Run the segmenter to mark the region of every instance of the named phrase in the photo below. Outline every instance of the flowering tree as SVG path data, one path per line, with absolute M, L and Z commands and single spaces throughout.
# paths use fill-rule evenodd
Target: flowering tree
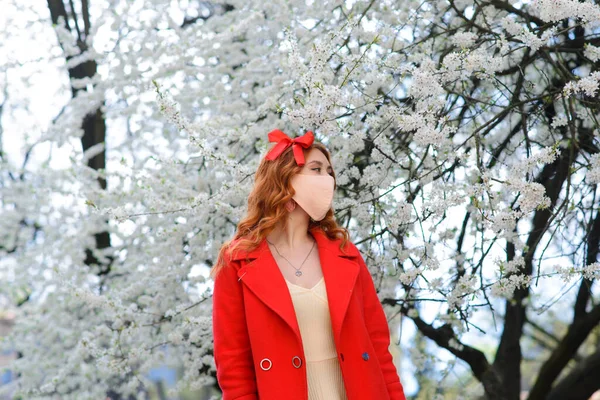
M 183 364 L 185 372 L 175 390 L 216 385 L 211 341 L 210 284 L 200 272 L 213 264 L 221 243 L 230 238 L 243 212 L 256 166 L 269 147 L 265 134 L 276 127 L 293 136 L 311 129 L 331 150 L 339 189 L 334 200 L 336 215 L 362 249 L 388 312 L 398 312 L 432 348 L 446 349 L 480 383 L 468 398 L 519 399 L 522 389 L 523 346 L 530 326 L 555 338 L 527 385 L 529 399 L 585 399 L 598 388 L 598 347 L 577 355 L 600 321 L 596 280 L 599 274 L 600 216 L 597 197 L 600 179 L 599 122 L 600 6 L 593 1 L 535 0 L 524 4 L 499 0 L 472 2 L 448 0 L 425 2 L 356 1 L 346 2 L 282 2 L 106 1 L 99 5 L 48 0 L 48 12 L 34 23 L 59 39 L 42 58 L 52 66 L 58 45 L 64 62 L 58 68 L 71 79 L 59 88 L 72 94 L 40 136 L 24 136 L 25 153 L 19 159 L 1 151 L 2 179 L 0 262 L 1 292 L 20 306 L 17 324 L 6 344 L 23 355 L 12 366 L 19 375 L 19 391 L 27 397 L 98 398 L 104 395 L 137 395 L 148 386 L 147 370 L 161 363 Z M 16 1 L 8 9 L 14 23 L 4 24 L 2 46 L 9 49 L 10 31 L 31 6 Z M 550 311 L 559 309 L 566 331 L 555 332 L 539 320 Z M 60 167 L 48 148 L 58 148 L 64 156 Z M 8 72 L 22 68 L 19 59 L 2 67 Z M 480 349 L 482 338 L 491 339 L 493 352 Z

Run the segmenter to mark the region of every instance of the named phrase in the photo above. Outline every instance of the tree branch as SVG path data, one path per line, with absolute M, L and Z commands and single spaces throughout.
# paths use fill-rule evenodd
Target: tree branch
M 600 362 L 600 349 L 575 366 L 574 369 L 555 386 L 546 398 L 546 400 L 585 400 L 590 399 L 595 392 L 600 389 Z
M 412 319 L 416 326 L 423 335 L 432 340 L 439 346 L 447 350 L 468 364 L 476 378 L 483 384 L 486 394 L 490 400 L 500 399 L 504 398 L 502 385 L 498 378 L 491 368 L 489 363 L 483 352 L 472 347 L 464 344 L 459 341 L 450 325 L 446 324 L 438 328 L 428 324 L 419 317 L 412 317 L 407 315 L 407 310 L 405 307 L 402 312 L 407 316 Z

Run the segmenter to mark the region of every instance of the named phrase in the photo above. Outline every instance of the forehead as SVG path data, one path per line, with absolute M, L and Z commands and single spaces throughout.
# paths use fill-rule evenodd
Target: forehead
M 313 148 L 307 153 L 306 160 L 306 164 L 308 164 L 311 162 L 315 161 L 319 161 L 323 163 L 324 165 L 328 166 L 330 165 L 328 161 L 326 156 L 319 150 L 315 148 Z M 315 165 L 318 163 L 314 163 Z

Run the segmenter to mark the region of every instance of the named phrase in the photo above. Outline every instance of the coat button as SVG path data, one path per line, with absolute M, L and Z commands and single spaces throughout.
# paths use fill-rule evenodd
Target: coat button
M 270 369 L 272 365 L 271 359 L 265 358 L 264 359 L 260 361 L 260 367 L 265 371 Z M 263 362 L 266 362 L 264 361 L 268 362 L 268 366 L 263 365 Z
M 342 361 L 344 361 L 344 357 L 343 353 L 340 353 L 341 362 Z
M 362 355 L 363 360 L 365 360 L 365 361 L 369 359 L 369 354 L 366 352 L 365 351 Z
M 302 366 L 302 361 L 300 357 L 298 356 L 294 356 L 292 359 L 292 363 L 295 368 L 300 368 L 301 364 Z

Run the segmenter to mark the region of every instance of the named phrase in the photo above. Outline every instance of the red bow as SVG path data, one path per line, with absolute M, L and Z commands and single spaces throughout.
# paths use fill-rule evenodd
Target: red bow
M 274 160 L 290 146 L 292 146 L 294 156 L 297 163 L 300 167 L 305 164 L 304 153 L 303 155 L 302 147 L 307 148 L 311 146 L 314 140 L 314 136 L 312 131 L 308 131 L 302 136 L 294 138 L 293 140 L 283 132 L 281 130 L 275 129 L 268 134 L 269 142 L 277 142 L 277 144 L 270 150 L 266 156 L 266 160 Z

